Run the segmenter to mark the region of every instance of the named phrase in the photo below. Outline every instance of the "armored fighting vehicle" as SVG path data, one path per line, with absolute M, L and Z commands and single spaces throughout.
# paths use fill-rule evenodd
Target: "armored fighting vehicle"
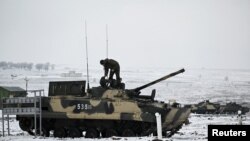
M 161 114 L 162 120 L 163 136 L 170 136 L 180 129 L 184 123 L 187 123 L 190 112 L 190 108 L 184 108 L 177 105 L 170 105 L 166 103 L 155 100 L 156 89 L 152 90 L 151 95 L 140 95 L 141 90 L 185 71 L 184 68 L 178 71 L 165 76 L 159 79 L 139 87 L 132 89 L 125 89 L 125 85 L 122 83 L 116 83 L 113 81 L 111 85 L 108 80 L 101 79 L 101 86 L 95 87 L 85 90 L 86 81 L 80 81 L 56 82 L 50 82 L 49 87 L 49 97 L 42 97 L 42 131 L 41 135 L 50 136 L 52 130 L 54 137 L 80 137 L 84 136 L 87 138 L 93 138 L 117 136 L 123 136 L 127 137 L 136 136 L 146 136 L 156 132 L 156 122 L 155 113 Z M 34 115 L 18 115 L 17 118 L 21 129 L 31 134 L 34 134 Z M 17 105 L 20 107 L 26 107 L 25 103 Z
M 223 113 L 228 114 L 238 114 L 238 111 L 241 111 L 241 114 L 247 114 L 245 113 L 249 112 L 249 108 L 247 107 L 242 106 L 234 102 L 230 102 L 225 105 L 221 105 L 219 111 L 217 112 L 221 114 L 221 113 L 225 114 Z
M 209 100 L 205 100 L 207 101 L 199 102 L 198 104 L 188 105 L 184 106 L 187 107 L 191 108 L 191 112 L 193 113 L 202 114 L 213 114 L 217 113 L 220 108 L 220 104 L 215 103 L 211 103 Z
M 217 103 L 213 103 L 208 100 L 206 100 L 206 101 L 191 105 L 186 105 L 185 107 L 191 108 L 191 112 L 193 113 L 202 114 L 237 114 L 239 110 L 240 110 L 242 114 L 249 112 L 249 108 L 241 106 L 242 105 L 237 104 L 234 102 L 226 103 L 228 104 L 224 105 Z

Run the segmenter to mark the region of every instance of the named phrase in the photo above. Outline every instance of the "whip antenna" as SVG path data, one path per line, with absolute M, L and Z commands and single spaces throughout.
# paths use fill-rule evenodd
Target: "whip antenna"
M 90 87 L 89 86 L 89 74 L 88 61 L 88 52 L 87 39 L 87 23 L 85 20 L 85 35 L 86 49 L 86 60 L 87 64 L 86 62 L 87 66 L 87 91 L 88 91 Z
M 108 25 L 106 23 L 106 58 L 108 58 Z

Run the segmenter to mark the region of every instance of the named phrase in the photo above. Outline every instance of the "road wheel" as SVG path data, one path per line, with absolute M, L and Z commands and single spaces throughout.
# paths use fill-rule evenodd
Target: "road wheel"
M 68 136 L 72 138 L 78 138 L 82 136 L 82 134 L 80 130 L 76 128 L 70 128 L 69 131 Z
M 135 135 L 134 131 L 131 129 L 126 129 L 122 132 L 122 136 L 125 137 L 134 137 Z
M 92 128 L 88 129 L 87 129 L 85 137 L 88 138 L 98 138 L 99 137 L 99 133 L 96 129 Z
M 107 137 L 118 136 L 118 132 L 114 129 L 107 129 L 105 132 L 105 137 Z
M 54 137 L 63 138 L 67 136 L 66 132 L 64 128 L 56 128 L 54 131 Z
M 20 128 L 24 131 L 28 131 L 29 133 L 30 129 L 31 131 L 34 125 L 34 122 L 32 118 L 22 118 L 21 120 L 20 118 L 19 124 Z

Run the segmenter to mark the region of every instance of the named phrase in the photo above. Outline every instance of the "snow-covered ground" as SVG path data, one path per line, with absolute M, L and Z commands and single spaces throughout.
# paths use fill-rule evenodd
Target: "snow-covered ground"
M 250 100 L 250 70 L 220 70 L 198 69 L 187 69 L 186 72 L 177 76 L 164 81 L 142 91 L 142 94 L 150 94 L 152 89 L 156 89 L 156 99 L 167 102 L 173 99 L 182 104 L 193 104 L 208 99 L 213 102 L 225 103 L 230 101 L 249 106 Z M 85 71 L 77 68 L 72 69 L 61 67 L 55 70 L 46 72 L 17 70 L 0 70 L 0 86 L 19 86 L 25 89 L 25 83 L 24 79 L 26 76 L 29 80 L 28 89 L 44 89 L 47 96 L 48 82 L 51 81 L 78 80 L 87 80 L 85 75 L 81 78 L 75 78 L 73 77 L 69 78 L 61 77 L 60 74 L 73 70 L 85 74 Z M 236 115 L 201 115 L 191 114 L 189 119 L 191 124 L 186 125 L 176 134 L 170 138 L 164 140 L 184 141 L 191 140 L 207 140 L 207 124 L 237 124 L 238 120 Z M 126 84 L 126 88 L 134 88 L 159 78 L 170 73 L 179 70 L 177 69 L 161 69 L 163 68 L 155 69 L 139 69 L 129 69 L 121 71 L 121 77 Z M 19 140 L 24 141 L 33 140 L 34 138 L 26 133 L 22 132 L 15 120 L 11 120 L 10 125 L 11 136 L 7 137 L 0 137 L 0 140 Z M 91 86 L 97 86 L 99 82 L 99 78 L 103 75 L 103 70 L 100 68 L 99 70 L 95 69 L 90 69 L 90 82 Z M 138 138 L 120 138 L 98 139 L 94 140 L 106 140 L 137 140 L 141 141 L 154 139 L 154 137 L 142 137 Z M 73 140 L 69 138 L 62 139 L 52 138 L 54 137 L 45 138 L 37 137 L 36 140 Z M 247 113 L 246 120 L 242 123 L 246 124 L 250 124 L 250 113 Z M 90 140 L 92 139 L 77 138 L 79 139 L 72 139 L 76 141 L 85 140 Z M 15 78 L 11 78 L 11 74 L 18 75 Z M 0 123 L 0 130 L 1 132 L 2 123 Z
M 237 116 L 233 115 L 205 115 L 191 114 L 189 120 L 190 120 L 190 124 L 186 125 L 183 126 L 175 135 L 170 138 L 166 138 L 163 140 L 178 141 L 189 141 L 193 140 L 200 141 L 206 141 L 207 139 L 207 125 L 212 124 L 220 124 L 229 125 L 238 124 L 238 121 Z M 100 141 L 113 140 L 117 140 L 124 141 L 129 140 L 142 141 L 146 141 L 155 139 L 156 138 L 152 136 L 150 137 L 140 137 L 122 138 L 118 137 L 112 138 L 96 139 L 76 138 L 77 139 L 67 138 L 62 139 L 51 137 L 46 138 L 42 137 L 38 137 L 36 138 L 27 134 L 27 133 L 22 131 L 19 127 L 17 122 L 13 119 L 10 122 L 10 132 L 11 136 L 1 137 L 0 138 L 1 141 L 13 141 L 11 140 L 20 141 L 27 141 L 36 139 L 37 140 L 44 141 L 42 140 L 51 141 L 56 141 L 60 140 L 65 141 L 69 140 L 80 141 L 92 141 L 96 140 Z M 247 116 L 246 114 L 246 120 L 242 123 L 250 125 L 250 116 L 249 112 Z M 7 127 L 7 122 L 5 122 L 5 127 Z M 2 128 L 2 122 L 0 125 Z M 4 133 L 7 134 L 7 132 Z

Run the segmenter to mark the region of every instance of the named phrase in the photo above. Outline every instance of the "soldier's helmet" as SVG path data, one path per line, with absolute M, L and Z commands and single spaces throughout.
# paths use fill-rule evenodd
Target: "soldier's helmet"
M 100 64 L 103 65 L 105 61 L 104 60 L 100 60 Z

